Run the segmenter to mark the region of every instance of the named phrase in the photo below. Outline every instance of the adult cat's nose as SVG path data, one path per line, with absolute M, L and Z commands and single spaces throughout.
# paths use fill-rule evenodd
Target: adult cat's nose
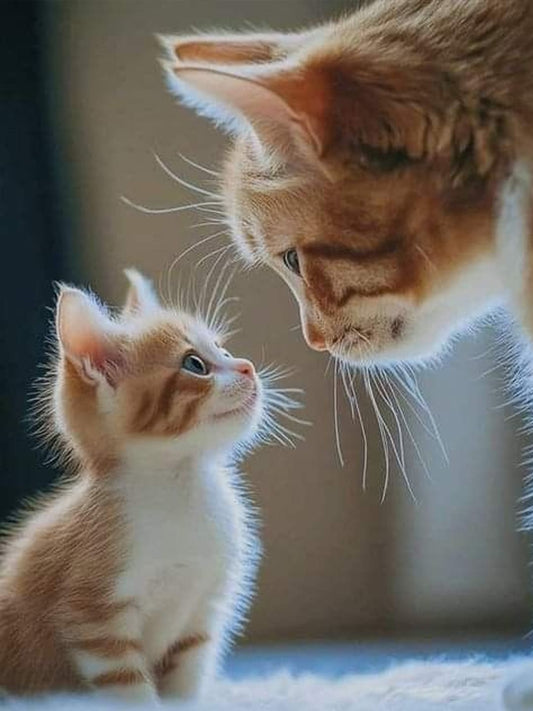
M 327 350 L 327 343 L 325 338 L 321 332 L 313 325 L 309 323 L 305 323 L 303 330 L 304 334 L 307 344 L 313 349 L 317 351 L 323 351 Z

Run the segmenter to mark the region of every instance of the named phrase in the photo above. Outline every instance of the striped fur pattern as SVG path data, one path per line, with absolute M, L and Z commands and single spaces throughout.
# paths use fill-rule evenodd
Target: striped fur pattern
M 303 334 L 311 348 L 327 350 L 344 362 L 370 364 L 421 361 L 439 354 L 452 334 L 510 294 L 509 269 L 498 238 L 502 194 L 508 195 L 508 182 L 523 181 L 516 191 L 528 191 L 526 213 L 528 240 L 532 236 L 529 178 L 533 164 L 533 3 L 528 0 L 378 0 L 366 2 L 353 14 L 312 29 L 293 33 L 245 33 L 162 38 L 168 56 L 164 65 L 170 88 L 183 100 L 236 135 L 222 174 L 221 193 L 233 239 L 246 259 L 270 266 L 285 280 L 299 303 Z M 533 282 L 523 283 L 521 302 L 531 303 Z M 528 275 L 530 255 L 516 254 Z M 297 270 L 286 263 L 291 251 L 297 253 Z M 531 334 L 532 310 L 523 320 Z M 521 160 L 521 178 L 517 178 L 516 161 Z
M 90 294 L 68 287 L 61 288 L 57 308 L 58 358 L 55 367 L 51 409 L 62 436 L 79 465 L 77 475 L 37 505 L 14 527 L 5 540 L 0 566 L 0 687 L 15 694 L 36 694 L 54 690 L 77 690 L 111 694 L 131 700 L 155 700 L 159 697 L 187 697 L 199 694 L 215 671 L 222 652 L 246 610 L 258 549 L 233 463 L 241 448 L 254 442 L 262 419 L 264 386 L 250 361 L 229 355 L 216 335 L 196 317 L 160 306 L 147 281 L 137 272 L 129 272 L 131 283 L 127 304 L 120 317 L 113 318 Z

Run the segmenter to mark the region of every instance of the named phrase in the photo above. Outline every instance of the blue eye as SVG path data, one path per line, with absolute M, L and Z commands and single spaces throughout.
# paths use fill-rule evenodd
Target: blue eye
M 182 369 L 191 373 L 195 375 L 201 376 L 205 376 L 209 374 L 209 368 L 206 362 L 202 358 L 197 355 L 193 353 L 189 353 L 184 357 L 181 365 Z

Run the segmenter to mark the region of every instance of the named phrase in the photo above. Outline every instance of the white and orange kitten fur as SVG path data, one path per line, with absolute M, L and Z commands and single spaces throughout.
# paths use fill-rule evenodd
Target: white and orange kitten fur
M 125 310 L 115 319 L 89 294 L 74 288 L 62 287 L 57 304 L 58 359 L 55 366 L 52 408 L 58 429 L 80 465 L 76 476 L 32 511 L 7 538 L 1 562 L 0 593 L 0 687 L 12 693 L 40 693 L 52 690 L 97 690 L 139 700 L 195 696 L 213 674 L 226 643 L 241 619 L 257 557 L 257 545 L 233 466 L 236 454 L 255 441 L 263 421 L 266 388 L 250 361 L 228 354 L 209 327 L 196 317 L 160 306 L 147 279 L 129 270 L 130 290 Z

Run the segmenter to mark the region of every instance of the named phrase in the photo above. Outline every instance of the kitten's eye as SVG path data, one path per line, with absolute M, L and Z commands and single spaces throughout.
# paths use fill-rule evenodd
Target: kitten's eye
M 283 260 L 286 267 L 298 275 L 301 275 L 299 260 L 298 254 L 296 249 L 292 248 L 283 253 Z
M 182 369 L 191 373 L 195 375 L 201 376 L 205 376 L 209 374 L 209 368 L 206 362 L 202 358 L 197 355 L 193 353 L 189 353 L 183 358 L 182 365 Z

